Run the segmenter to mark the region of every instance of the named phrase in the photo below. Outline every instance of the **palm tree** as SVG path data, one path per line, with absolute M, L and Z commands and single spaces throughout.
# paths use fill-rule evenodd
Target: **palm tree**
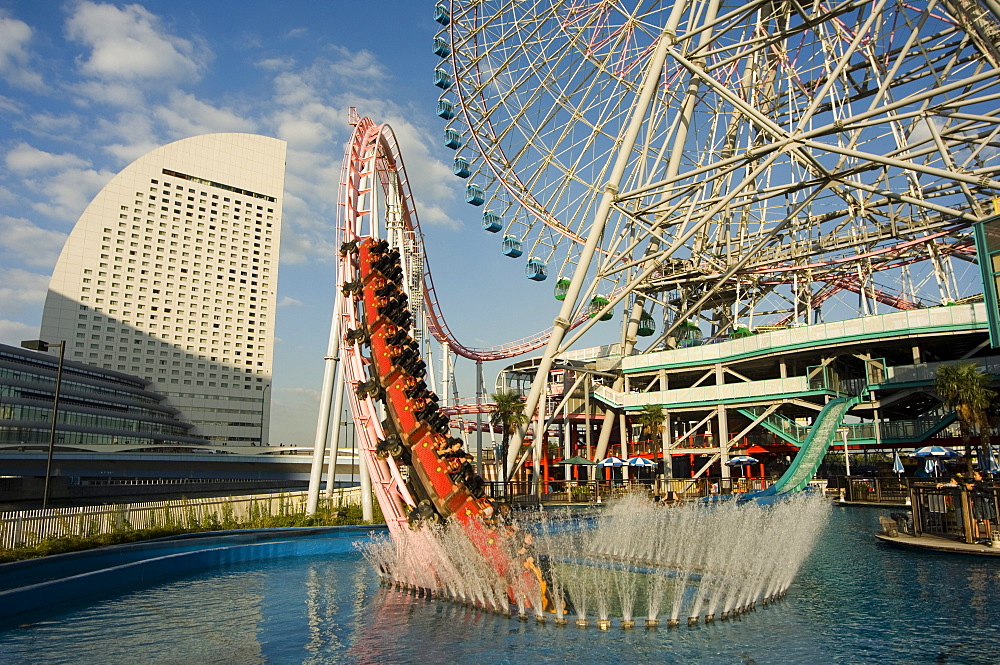
M 641 430 L 647 435 L 650 441 L 657 439 L 663 431 L 665 415 L 661 405 L 648 404 L 643 406 L 635 417 L 635 422 L 641 426 Z M 664 450 L 664 474 L 668 477 L 672 476 L 671 469 Z
M 490 396 L 493 403 L 490 407 L 490 423 L 494 426 L 500 426 L 502 430 L 501 454 L 498 463 L 498 472 L 506 487 L 507 474 L 505 468 L 508 446 L 511 435 L 516 429 L 528 423 L 528 417 L 524 412 L 524 397 L 518 392 L 514 390 L 502 390 Z
M 973 428 L 978 431 L 981 450 L 980 457 L 984 464 L 989 457 L 990 439 L 989 407 L 996 393 L 988 387 L 992 376 L 980 370 L 977 364 L 972 362 L 966 362 L 953 365 L 943 365 L 938 368 L 936 375 L 937 393 L 944 403 L 945 407 L 956 412 L 966 453 L 967 470 L 970 478 L 973 470 L 971 437 Z

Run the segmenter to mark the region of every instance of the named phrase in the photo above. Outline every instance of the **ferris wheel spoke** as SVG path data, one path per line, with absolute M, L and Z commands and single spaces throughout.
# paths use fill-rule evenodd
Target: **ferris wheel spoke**
M 922 292 L 930 281 L 955 280 L 944 270 L 924 270 L 928 244 L 948 242 L 945 256 L 969 256 L 968 226 L 989 211 L 985 200 L 1000 189 L 999 61 L 983 37 L 998 23 L 994 14 L 961 11 L 953 0 L 916 5 L 899 0 L 847 0 L 806 4 L 757 0 L 746 3 L 553 0 L 453 0 L 450 33 L 457 92 L 469 150 L 490 207 L 503 217 L 503 235 L 515 237 L 528 254 L 558 266 L 556 298 L 580 265 L 581 251 L 614 163 L 626 160 L 608 222 L 583 286 L 578 313 L 587 311 L 589 297 L 662 312 L 655 317 L 676 326 L 693 311 L 718 329 L 794 302 L 793 317 L 852 288 L 870 294 L 871 307 L 935 301 L 932 293 L 902 300 L 867 276 L 851 282 L 851 274 L 891 276 Z M 634 147 L 619 148 L 651 51 L 665 32 L 671 35 L 661 81 Z M 736 306 L 736 292 L 749 302 Z M 658 297 L 668 287 L 678 295 Z

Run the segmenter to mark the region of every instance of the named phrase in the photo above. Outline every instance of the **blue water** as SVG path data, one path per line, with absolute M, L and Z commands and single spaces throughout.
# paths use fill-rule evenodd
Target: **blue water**
M 237 565 L 118 594 L 87 605 L 67 606 L 32 624 L 0 632 L 0 663 L 416 663 L 429 665 L 471 663 L 685 663 L 757 665 L 768 663 L 963 663 L 990 664 L 1000 662 L 1000 560 L 893 550 L 874 541 L 878 509 L 834 509 L 828 528 L 784 600 L 734 621 L 693 628 L 601 632 L 520 622 L 445 603 L 423 600 L 379 587 L 373 572 L 357 554 L 340 554 Z

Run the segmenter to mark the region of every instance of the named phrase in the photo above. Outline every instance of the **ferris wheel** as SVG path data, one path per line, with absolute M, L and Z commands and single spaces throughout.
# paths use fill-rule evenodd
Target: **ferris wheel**
M 506 257 L 524 262 L 526 279 L 544 284 L 562 304 L 556 324 L 591 317 L 569 341 L 557 333 L 548 354 L 567 347 L 596 323 L 624 312 L 624 352 L 675 344 L 692 331 L 735 336 L 762 325 L 789 325 L 974 299 L 980 291 L 971 226 L 989 214 L 1000 189 L 1000 50 L 1000 7 L 995 0 L 852 0 L 804 3 L 794 0 L 679 0 L 672 2 L 625 0 L 452 0 L 435 6 L 438 103 L 445 145 L 454 149 L 454 174 L 464 181 L 466 202 L 481 209 L 483 227 Z

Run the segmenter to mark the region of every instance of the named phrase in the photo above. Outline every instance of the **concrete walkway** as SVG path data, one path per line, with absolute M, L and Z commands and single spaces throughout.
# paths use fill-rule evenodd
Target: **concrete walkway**
M 896 546 L 911 549 L 939 552 L 985 556 L 1000 557 L 1000 547 L 996 548 L 985 545 L 967 543 L 947 538 L 925 534 L 917 537 L 901 533 L 894 537 L 878 531 L 874 536 L 881 541 Z

